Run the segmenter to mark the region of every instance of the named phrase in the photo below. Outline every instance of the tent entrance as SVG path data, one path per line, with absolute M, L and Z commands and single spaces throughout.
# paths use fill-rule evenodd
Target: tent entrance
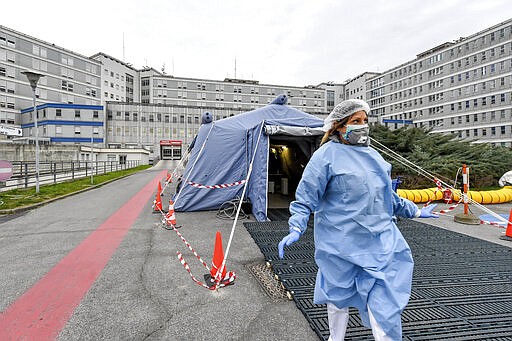
M 268 208 L 283 208 L 288 207 L 291 201 L 295 199 L 295 192 L 298 184 L 302 176 L 303 171 L 312 154 L 317 147 L 318 138 L 313 136 L 280 136 L 272 135 L 269 142 L 268 175 L 267 181 L 268 195 Z

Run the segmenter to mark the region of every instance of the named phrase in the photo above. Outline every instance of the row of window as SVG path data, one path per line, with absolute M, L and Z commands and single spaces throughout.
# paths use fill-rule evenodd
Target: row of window
M 263 90 L 264 93 L 266 88 L 250 87 L 245 88 L 241 86 L 233 85 L 233 93 L 259 94 L 259 90 Z M 267 95 L 275 96 L 277 92 L 278 93 L 285 93 L 289 96 L 293 96 L 291 90 L 279 90 L 279 92 L 274 88 L 267 88 Z M 167 88 L 172 89 L 172 87 L 168 87 L 168 83 L 166 80 L 158 79 L 154 79 L 154 86 L 158 88 Z M 196 83 L 197 90 L 204 91 L 214 91 L 207 88 L 210 88 L 204 83 Z M 177 89 L 187 89 L 187 81 L 181 81 L 177 83 Z M 225 88 L 223 84 L 215 84 L 215 91 L 218 92 L 220 91 L 223 92 Z M 313 92 L 313 98 L 322 98 L 323 91 L 321 92 Z M 298 96 L 307 97 L 307 91 L 300 90 Z M 149 80 L 147 80 L 147 84 L 149 87 Z
M 492 64 L 488 66 L 490 72 L 487 72 L 487 67 L 483 67 L 455 75 L 450 76 L 450 84 L 456 84 L 456 82 L 465 82 L 474 81 L 475 79 L 479 79 L 488 75 L 493 75 L 496 71 L 496 64 Z M 411 96 L 415 96 L 418 94 L 423 92 L 423 85 L 420 86 L 407 89 L 407 90 L 396 92 L 389 96 L 390 101 L 397 100 Z M 499 82 L 500 86 L 505 86 L 506 82 L 506 77 L 501 77 L 498 79 L 493 79 L 480 83 L 483 91 L 487 88 L 492 89 L 496 87 L 497 81 Z M 444 80 L 440 79 L 432 82 L 427 83 L 429 91 L 442 88 L 444 87 Z M 382 88 L 378 90 L 372 90 L 369 95 L 373 98 L 375 96 L 381 96 L 385 95 L 385 90 Z M 499 68 L 501 72 L 506 68 L 504 62 L 499 64 Z M 512 59 L 511 61 L 511 69 L 512 67 Z M 475 88 L 479 88 L 477 84 Z
M 63 127 L 59 125 L 55 125 L 55 134 L 58 135 L 62 135 L 63 133 Z M 39 127 L 38 128 L 42 130 L 42 136 L 44 137 L 48 137 L 48 130 L 46 125 Z M 79 136 L 82 132 L 82 127 L 80 126 L 74 126 L 74 134 Z M 94 135 L 99 135 L 99 127 L 92 127 L 92 131 Z M 34 131 L 33 133 L 34 128 L 30 128 L 29 131 L 29 135 L 33 137 Z
M 172 127 L 174 128 L 166 127 L 126 127 L 128 126 L 120 127 L 115 127 L 109 126 L 107 130 L 110 137 L 120 136 L 118 137 L 132 137 L 134 141 L 140 140 L 141 137 L 145 139 L 146 141 L 155 138 L 170 139 L 180 139 L 184 138 L 188 136 L 194 136 L 197 132 L 197 128 L 180 128 Z
M 104 86 L 107 87 L 110 85 L 110 88 L 116 88 L 114 89 L 124 91 L 124 86 L 122 85 L 120 86 L 119 84 L 115 84 L 112 82 L 107 81 L 109 80 L 104 80 Z
M 111 99 L 112 100 L 120 101 L 124 102 L 124 96 L 120 96 L 119 94 L 115 94 L 106 92 L 104 92 L 104 99 L 107 100 Z
M 479 38 L 474 39 L 470 41 L 466 41 L 465 43 L 451 49 L 450 50 L 450 55 L 451 57 L 455 55 L 455 53 L 460 54 L 464 52 L 470 51 L 470 47 L 474 49 L 489 43 L 493 43 L 496 39 L 496 38 L 500 39 L 504 39 L 506 36 L 506 31 L 508 31 L 508 36 L 512 36 L 512 25 L 506 28 L 502 28 L 498 30 L 482 36 Z
M 510 118 L 510 114 L 507 116 L 505 108 L 500 110 L 495 110 L 487 112 L 476 113 L 451 117 L 450 118 L 450 124 L 455 126 L 456 120 L 459 125 L 464 123 L 477 122 L 503 122 Z M 418 119 L 423 117 L 423 110 L 415 110 L 417 111 L 412 111 L 390 116 L 391 119 L 396 120 Z M 443 119 L 436 119 L 429 122 L 436 122 L 439 124 L 443 124 Z M 429 108 L 434 112 L 437 108 Z
M 467 75 L 467 79 L 469 79 L 469 74 L 472 73 L 474 78 L 478 75 L 485 76 L 488 69 L 491 74 L 498 70 L 502 71 L 506 69 L 507 61 L 503 60 L 501 61 L 473 69 L 462 73 L 450 76 L 452 83 L 456 76 L 459 81 L 463 80 L 462 79 L 464 74 Z M 405 79 L 399 80 L 390 84 L 390 91 L 396 90 L 416 84 L 420 83 L 423 79 L 422 73 L 409 77 Z M 433 75 L 437 72 L 442 75 L 443 71 L 443 66 L 429 71 L 429 75 Z M 370 92 L 371 98 L 372 98 L 379 93 L 373 91 Z M 512 59 L 510 59 L 509 64 L 509 68 L 512 68 Z
M 507 46 L 504 44 L 496 48 L 493 48 L 467 57 L 463 59 L 460 59 L 455 62 L 450 63 L 450 69 L 454 69 L 456 67 L 461 68 L 464 66 L 469 66 L 479 62 L 483 62 L 487 60 L 487 55 L 488 53 L 490 58 L 494 58 L 496 55 L 496 49 L 499 49 L 499 55 L 501 56 L 505 54 L 506 50 L 505 47 Z M 511 42 L 509 51 L 512 48 L 512 44 Z
M 479 105 L 479 101 L 481 106 L 485 106 L 488 104 L 493 105 L 497 103 L 497 97 L 496 95 L 486 96 L 486 97 L 479 98 L 481 99 L 475 98 L 472 100 L 468 100 L 464 101 L 464 107 L 466 108 L 470 108 L 470 104 L 472 103 L 472 107 L 476 109 Z M 456 104 L 458 110 L 462 110 L 463 102 L 457 102 L 457 104 L 454 103 L 451 104 L 451 110 L 454 112 Z M 505 103 L 506 101 L 506 95 L 507 94 L 503 93 L 499 95 L 499 102 L 501 103 Z
M 484 96 L 479 98 L 475 98 L 471 100 L 460 101 L 456 103 L 451 103 L 450 105 L 452 112 L 456 106 L 458 110 L 462 110 L 463 103 L 465 103 L 465 108 L 469 110 L 471 102 L 473 108 L 479 107 L 479 102 L 481 106 L 494 105 L 499 103 L 504 104 L 507 100 L 507 93 L 502 93 L 498 95 L 494 95 Z M 413 100 L 396 103 L 392 103 L 390 106 L 390 109 L 395 111 L 418 106 L 423 104 L 423 98 L 418 98 Z M 443 100 L 443 92 L 427 96 L 425 101 L 429 103 L 434 103 L 439 102 Z M 442 112 L 442 110 L 438 110 L 433 112 L 434 113 Z M 508 96 L 512 96 L 512 92 L 511 94 Z
M 109 69 L 104 69 L 104 75 L 110 75 L 111 78 L 120 79 L 122 81 L 124 81 L 124 75 L 120 75 L 119 73 L 115 73 L 112 71 L 107 70 Z M 132 82 L 133 82 L 133 78 L 131 77 L 130 77 Z M 127 80 L 128 82 L 128 78 L 127 76 Z

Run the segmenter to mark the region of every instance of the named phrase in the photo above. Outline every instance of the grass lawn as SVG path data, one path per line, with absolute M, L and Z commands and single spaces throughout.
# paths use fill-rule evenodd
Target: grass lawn
M 132 174 L 151 167 L 150 165 L 144 165 L 133 168 L 112 172 L 106 174 L 96 175 L 93 178 L 93 184 L 91 184 L 91 177 L 82 178 L 77 180 L 64 182 L 50 185 L 42 185 L 38 194 L 37 195 L 35 187 L 24 189 L 16 189 L 4 192 L 0 192 L 0 212 L 6 210 L 12 210 L 18 208 L 35 204 L 83 190 Z

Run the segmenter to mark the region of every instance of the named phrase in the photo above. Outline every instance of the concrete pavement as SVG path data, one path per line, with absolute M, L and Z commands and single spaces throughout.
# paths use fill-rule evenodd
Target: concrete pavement
M 108 263 L 77 306 L 62 330 L 58 331 L 58 340 L 286 340 L 319 340 L 292 301 L 271 298 L 248 269 L 250 265 L 264 262 L 263 256 L 239 220 L 237 225 L 227 264 L 228 270 L 236 272 L 237 278 L 234 285 L 214 291 L 207 290 L 194 283 L 176 257 L 176 251 L 182 252 L 195 275 L 201 278 L 206 271 L 175 233 L 160 227 L 160 214 L 151 213 L 152 200 L 149 200 Z M 0 308 L 3 312 L 39 281 L 98 227 L 161 171 L 157 166 L 150 169 L 84 193 L 78 194 L 15 216 L 3 217 L 0 226 L 0 262 L 3 275 L 0 279 Z M 215 218 L 215 212 L 202 212 L 186 213 L 178 212 L 177 217 L 183 235 L 207 263 L 211 262 L 216 231 L 221 231 L 225 248 L 233 221 Z M 34 328 L 43 321 L 28 321 L 14 321 L 19 328 Z M 47 312 L 61 302 L 53 302 L 43 310 Z M 169 196 L 163 196 L 163 201 L 166 208 Z

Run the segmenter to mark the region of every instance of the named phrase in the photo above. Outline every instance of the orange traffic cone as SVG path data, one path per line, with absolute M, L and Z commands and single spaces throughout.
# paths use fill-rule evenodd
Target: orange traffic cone
M 168 212 L 165 217 L 165 222 L 168 227 L 170 226 L 175 227 L 176 227 L 176 220 L 174 208 L 174 204 L 172 200 L 170 200 L 169 203 L 169 208 Z
M 167 173 L 166 180 L 167 183 L 172 183 L 172 182 L 171 173 L 170 175 L 168 171 Z
M 212 260 L 212 265 L 210 273 L 210 275 L 214 278 L 216 277 L 224 259 L 224 254 L 222 244 L 222 240 L 221 233 L 217 231 L 216 236 L 216 238 L 214 248 L 214 254 Z M 219 276 L 221 279 L 225 277 L 227 271 L 225 266 L 223 267 L 221 276 Z
M 211 269 L 209 274 L 204 275 L 205 280 L 207 285 L 211 287 L 217 282 L 226 285 L 233 283 L 227 275 L 226 265 L 223 267 L 221 274 L 217 274 L 224 260 L 224 254 L 222 244 L 222 240 L 221 233 L 217 231 L 216 236 L 214 248 L 214 253 L 212 259 L 212 264 Z M 232 272 L 228 273 L 232 276 Z M 215 280 L 217 275 L 217 281 Z
M 507 226 L 505 236 L 501 236 L 500 239 L 510 241 L 512 241 L 512 210 L 511 208 L 510 212 Z
M 156 197 L 153 203 L 153 213 L 159 212 L 162 211 L 163 207 L 162 206 L 161 196 L 159 191 L 157 191 Z
M 158 188 L 157 189 L 160 194 L 163 195 L 162 191 L 162 187 L 160 181 L 158 181 Z

